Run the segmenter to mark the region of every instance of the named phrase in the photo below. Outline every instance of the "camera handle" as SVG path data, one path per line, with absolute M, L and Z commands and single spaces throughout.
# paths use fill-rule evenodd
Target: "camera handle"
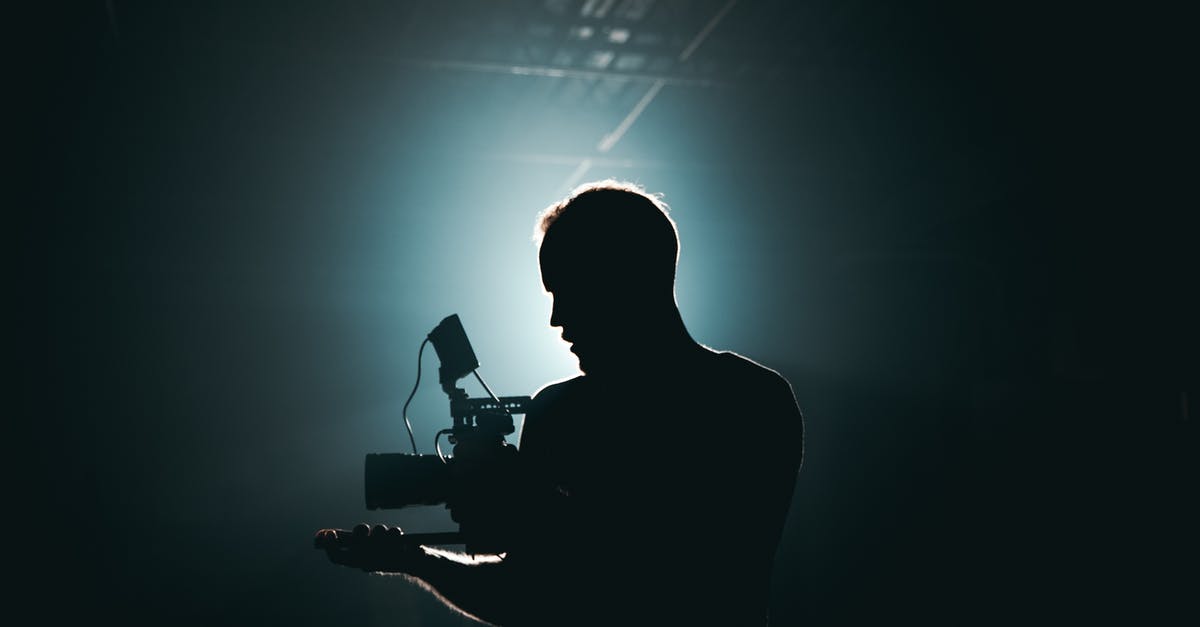
M 454 393 L 447 393 L 450 397 L 450 412 L 456 426 L 462 424 L 467 419 L 483 414 L 495 413 L 514 414 L 525 414 L 527 406 L 532 398 L 528 396 L 509 396 L 499 397 L 495 400 L 489 397 L 477 398 L 468 398 L 466 394 L 462 389 L 454 388 Z
M 378 547 L 388 550 L 415 550 L 422 546 L 438 546 L 463 545 L 466 553 L 476 555 L 503 553 L 493 546 L 474 544 L 466 539 L 461 532 L 431 532 L 413 534 L 387 535 L 378 541 Z M 339 529 L 335 537 L 319 535 L 314 539 L 314 548 L 321 550 L 333 548 L 338 546 L 351 547 L 359 543 L 373 541 L 356 536 L 352 530 Z
M 465 541 L 460 532 L 435 532 L 431 533 L 404 534 L 386 537 L 386 543 L 389 548 L 415 549 L 423 545 L 463 545 Z M 339 532 L 333 540 L 325 536 L 319 536 L 314 539 L 314 546 L 318 549 L 330 548 L 335 545 L 350 546 L 362 540 L 348 530 L 338 530 Z

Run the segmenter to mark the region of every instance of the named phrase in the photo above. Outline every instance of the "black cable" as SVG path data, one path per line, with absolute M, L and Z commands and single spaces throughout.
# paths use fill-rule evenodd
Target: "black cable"
M 417 390 L 420 382 L 421 374 L 421 364 L 423 352 L 426 344 L 430 341 L 428 337 L 421 343 L 418 354 L 417 374 L 416 381 L 412 390 L 404 405 L 402 412 L 403 417 L 407 430 L 414 455 L 418 454 L 417 448 L 412 427 L 407 415 L 407 409 Z

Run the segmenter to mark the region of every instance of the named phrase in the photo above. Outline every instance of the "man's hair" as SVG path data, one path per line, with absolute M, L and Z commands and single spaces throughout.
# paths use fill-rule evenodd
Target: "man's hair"
M 679 241 L 674 221 L 668 215 L 668 208 L 659 195 L 647 193 L 642 187 L 633 183 L 608 179 L 578 186 L 569 196 L 545 209 L 538 217 L 534 240 L 539 244 L 539 261 L 545 278 L 548 269 L 562 270 L 567 278 L 582 271 L 599 272 L 628 282 L 631 287 L 673 288 L 679 249 Z

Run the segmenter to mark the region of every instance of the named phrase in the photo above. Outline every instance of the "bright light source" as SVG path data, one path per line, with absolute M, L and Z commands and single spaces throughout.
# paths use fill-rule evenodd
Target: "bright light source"
M 623 28 L 612 28 L 608 34 L 608 40 L 613 43 L 622 44 L 626 42 L 630 37 L 630 30 Z

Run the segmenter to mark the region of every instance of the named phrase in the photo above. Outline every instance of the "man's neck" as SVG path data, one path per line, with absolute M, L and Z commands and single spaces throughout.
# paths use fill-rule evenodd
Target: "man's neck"
M 621 356 L 620 361 L 600 370 L 589 371 L 588 375 L 602 380 L 657 379 L 690 365 L 707 350 L 693 339 L 676 311 L 666 324 L 655 325 L 631 340 L 629 353 Z

